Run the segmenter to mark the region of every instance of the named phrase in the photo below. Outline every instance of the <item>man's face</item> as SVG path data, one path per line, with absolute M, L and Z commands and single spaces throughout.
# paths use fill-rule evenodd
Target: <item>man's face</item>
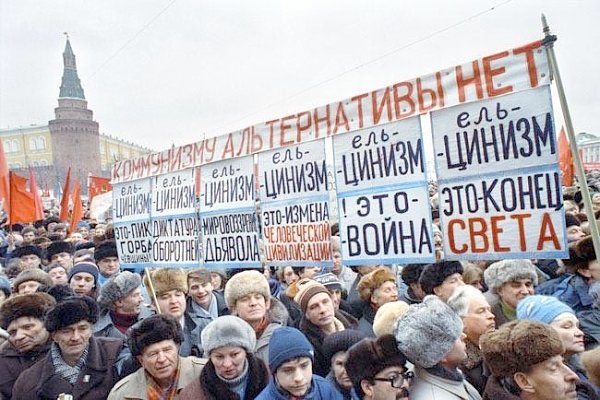
M 462 318 L 464 326 L 463 331 L 466 335 L 468 340 L 473 344 L 478 345 L 480 336 L 487 332 L 495 329 L 495 317 L 491 310 L 490 306 L 483 294 L 478 294 L 476 295 L 472 295 L 468 300 L 468 307 L 467 314 Z
M 454 273 L 446 278 L 442 283 L 442 284 L 438 286 L 433 289 L 435 295 L 436 295 L 445 302 L 451 297 L 455 289 L 460 286 L 464 285 L 462 275 L 458 273 Z
M 77 295 L 89 295 L 95 286 L 94 276 L 86 272 L 78 272 L 72 276 L 69 285 Z
M 225 379 L 230 380 L 240 377 L 244 370 L 246 362 L 246 352 L 244 348 L 237 346 L 223 346 L 215 349 L 211 351 L 209 357 L 215 368 L 216 373 L 221 377 Z
M 404 375 L 406 372 L 405 368 L 398 366 L 390 366 L 377 373 L 372 381 L 364 380 L 361 381 L 361 386 L 365 394 L 365 399 L 376 400 L 408 400 L 409 391 L 408 390 L 410 383 L 409 379 L 404 379 Z M 390 380 L 398 381 L 403 380 L 400 385 L 394 384 L 394 386 Z
M 263 320 L 270 305 L 270 300 L 266 300 L 262 294 L 256 293 L 251 293 L 237 299 L 233 310 L 236 315 L 251 324 L 259 322 Z
M 295 282 L 299 280 L 298 276 L 294 271 L 292 267 L 285 267 L 283 271 L 283 277 L 285 282 L 288 286 Z
M 334 307 L 334 310 L 338 310 L 341 302 L 342 297 L 342 293 L 341 289 L 335 288 L 330 288 L 332 289 L 328 289 L 332 299 Z
M 539 400 L 573 400 L 577 399 L 576 384 L 579 379 L 575 373 L 565 365 L 561 356 L 557 355 L 543 362 L 537 364 L 532 367 L 528 373 L 518 372 L 515 376 L 515 380 L 519 385 L 522 391 L 530 394 L 530 397 Z
M 90 322 L 84 320 L 67 326 L 52 333 L 52 338 L 57 345 L 58 345 L 65 360 L 75 360 L 81 357 L 92 335 L 92 326 Z
M 27 254 L 29 255 L 24 255 L 19 258 L 22 262 L 24 269 L 28 269 L 39 268 L 41 261 L 40 257 L 39 257 L 35 254 Z
M 138 315 L 141 310 L 141 306 L 143 301 L 143 297 L 140 288 L 136 288 L 130 293 L 125 297 L 115 302 L 115 311 L 121 314 L 128 315 Z
M 339 351 L 332 357 L 331 364 L 331 369 L 338 384 L 343 388 L 347 390 L 351 389 L 353 385 L 348 375 L 345 367 L 345 363 L 347 359 L 347 352 L 343 351 Z
M 17 288 L 17 293 L 20 294 L 30 294 L 35 293 L 41 284 L 37 281 L 29 280 L 31 281 L 26 281 L 21 283 Z
M 221 289 L 222 284 L 223 280 L 221 276 L 217 273 L 213 272 L 211 272 L 211 282 L 213 286 L 214 289 Z
M 67 232 L 66 228 L 58 228 L 54 230 L 53 233 L 60 236 L 60 240 L 64 240 L 67 236 Z
M 212 295 L 213 289 L 212 282 L 204 282 L 197 279 L 191 279 L 189 282 L 189 294 L 194 301 L 203 308 L 207 310 L 210 305 L 212 299 Z
M 386 281 L 378 288 L 374 291 L 371 297 L 371 302 L 378 308 L 387 303 L 395 301 L 398 299 L 398 291 L 395 282 L 391 281 Z
M 178 365 L 178 353 L 179 349 L 177 345 L 172 339 L 168 339 L 146 346 L 140 355 L 136 357 L 146 372 L 147 372 L 160 384 L 170 383 L 174 378 Z
M 71 254 L 67 252 L 63 252 L 55 254 L 51 257 L 51 262 L 56 262 L 61 265 L 67 269 L 70 269 L 73 265 L 73 258 Z
M 49 334 L 45 328 L 42 320 L 31 317 L 19 317 L 8 325 L 7 330 L 9 337 L 9 341 L 18 352 L 22 353 L 30 351 L 35 348 L 42 345 L 48 341 Z
M 585 237 L 585 234 L 580 226 L 576 225 L 573 225 L 568 227 L 566 231 L 567 233 L 567 241 L 570 243 L 575 242 L 584 237 Z
M 342 259 L 341 252 L 338 250 L 332 250 L 333 265 L 332 269 L 332 273 L 336 274 L 334 275 L 338 275 L 341 273 L 342 269 Z
M 119 261 L 117 257 L 105 257 L 97 262 L 98 267 L 101 274 L 105 277 L 109 277 L 115 274 L 120 271 L 120 266 Z
M 56 267 L 48 271 L 48 273 L 53 282 L 54 285 L 64 285 L 68 283 L 68 279 L 67 274 L 64 268 L 62 267 Z
M 306 357 L 300 357 L 288 361 L 280 365 L 275 372 L 275 378 L 281 387 L 287 391 L 292 395 L 298 397 L 303 397 L 307 392 L 310 387 L 312 379 L 312 362 L 310 358 Z
M 463 332 L 459 338 L 455 341 L 453 346 L 450 350 L 443 358 L 441 362 L 446 366 L 453 368 L 458 367 L 467 357 L 465 340 L 466 336 Z
M 308 301 L 305 315 L 307 319 L 319 328 L 327 328 L 333 323 L 334 317 L 334 309 L 333 302 L 329 293 L 320 292 L 312 296 Z
M 88 240 L 89 238 L 89 234 L 90 232 L 88 228 L 86 227 L 81 227 L 77 229 L 77 233 L 78 231 L 81 235 L 83 239 Z
M 156 297 L 160 308 L 161 313 L 173 316 L 177 319 L 180 319 L 183 315 L 186 309 L 186 294 L 178 289 L 174 289 L 163 293 Z
M 22 235 L 24 244 L 31 244 L 35 238 L 35 233 L 31 231 L 28 231 Z
M 515 309 L 516 309 L 518 302 L 524 298 L 533 294 L 534 292 L 534 288 L 533 283 L 531 279 L 519 279 L 504 283 L 501 287 L 497 289 L 497 294 L 505 304 Z
M 305 267 L 300 273 L 300 279 L 305 278 L 313 279 L 314 277 L 322 269 L 319 267 Z

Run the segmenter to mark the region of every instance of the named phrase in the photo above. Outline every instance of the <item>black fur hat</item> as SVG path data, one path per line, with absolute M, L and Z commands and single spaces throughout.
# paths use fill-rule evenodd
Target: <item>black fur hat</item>
M 162 314 L 149 316 L 136 324 L 129 330 L 127 343 L 133 356 L 141 355 L 146 347 L 165 340 L 173 340 L 176 344 L 180 345 L 183 340 L 182 328 L 178 321 L 173 316 Z
M 14 250 L 11 255 L 12 257 L 19 258 L 23 256 L 34 254 L 43 259 L 42 255 L 42 251 L 39 247 L 32 245 L 24 245 L 26 246 L 19 247 Z
M 70 242 L 62 241 L 56 241 L 52 243 L 51 243 L 46 250 L 46 255 L 48 260 L 51 261 L 53 255 L 65 252 L 71 254 L 72 256 L 73 252 L 73 247 Z
M 55 331 L 79 322 L 85 320 L 93 324 L 98 320 L 99 309 L 97 304 L 92 298 L 85 296 L 73 296 L 65 299 L 60 302 L 47 314 L 45 324 L 47 330 L 51 333 Z
M 463 268 L 459 261 L 442 261 L 428 265 L 422 271 L 419 281 L 423 291 L 427 294 L 434 294 L 434 288 L 441 285 L 445 279 L 456 273 L 463 274 Z
M 94 254 L 94 258 L 96 263 L 107 257 L 118 257 L 117 247 L 116 246 L 116 242 L 112 241 L 104 241 L 98 245 L 95 249 Z
M 0 327 L 6 330 L 9 324 L 21 317 L 32 317 L 43 321 L 47 313 L 56 303 L 55 299 L 51 296 L 45 293 L 38 292 L 31 294 L 14 296 L 6 300 L 0 307 Z
M 575 247 L 575 251 L 577 255 L 580 259 L 588 262 L 588 263 L 597 259 L 593 244 L 592 236 L 588 236 L 583 238 L 576 242 Z

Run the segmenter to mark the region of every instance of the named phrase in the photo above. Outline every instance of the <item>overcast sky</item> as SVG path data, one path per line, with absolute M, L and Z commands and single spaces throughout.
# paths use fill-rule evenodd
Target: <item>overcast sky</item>
M 600 29 L 596 28 L 600 14 L 600 0 L 487 0 L 417 1 L 292 0 L 127 0 L 79 1 L 0 0 L 0 128 L 46 124 L 54 115 L 63 68 L 62 54 L 65 44 L 64 32 L 69 32 L 86 98 L 102 133 L 112 135 L 159 150 L 213 136 L 345 98 L 533 41 L 542 37 L 540 15 L 545 12 L 552 30 L 559 37 L 555 47 L 576 130 L 600 134 Z

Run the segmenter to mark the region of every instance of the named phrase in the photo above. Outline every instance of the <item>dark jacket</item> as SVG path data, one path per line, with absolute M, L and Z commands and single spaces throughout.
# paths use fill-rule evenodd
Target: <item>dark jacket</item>
M 465 341 L 466 345 L 466 351 L 467 357 L 465 361 L 461 364 L 460 368 L 466 380 L 474 386 L 477 391 L 481 394 L 483 393 L 489 376 L 489 372 L 484 363 L 482 353 L 479 347 L 468 341 Z
M 557 298 L 571 307 L 576 312 L 592 308 L 593 300 L 589 294 L 589 286 L 585 278 L 579 275 L 565 274 L 562 276 L 545 282 L 536 287 L 535 294 L 549 295 Z
M 370 304 L 365 302 L 363 308 L 362 317 L 359 319 L 358 330 L 362 332 L 365 336 L 370 337 L 375 337 L 375 334 L 373 330 L 373 325 L 376 312 Z
M 288 325 L 293 327 L 298 328 L 302 315 L 301 309 L 297 303 L 295 303 L 283 290 L 279 297 L 280 302 L 284 305 L 289 315 Z
M 126 340 L 127 335 L 118 330 L 115 326 L 113 322 L 110 314 L 110 310 L 106 309 L 103 309 L 100 314 L 97 322 L 93 326 L 93 332 L 94 336 L 99 337 L 111 337 Z M 138 322 L 154 314 L 152 310 L 145 306 L 142 306 L 140 313 L 138 316 L 137 321 Z
M 337 381 L 332 370 L 327 376 L 326 376 L 326 380 L 331 384 L 331 386 L 335 389 L 341 394 L 344 400 L 360 400 L 360 398 L 357 394 L 353 387 L 349 390 L 341 387 Z
M 251 354 L 248 354 L 247 359 L 249 364 L 246 390 L 244 399 L 240 399 L 238 394 L 230 391 L 226 383 L 217 376 L 214 366 L 210 360 L 202 370 L 198 379 L 196 379 L 179 393 L 179 400 L 250 400 L 255 399 L 258 395 L 267 385 L 269 381 L 269 372 L 264 362 Z
M 303 317 L 300 323 L 300 329 L 305 335 L 311 343 L 314 349 L 314 354 L 313 373 L 318 375 L 324 377 L 330 372 L 330 360 L 326 359 L 323 350 L 323 342 L 326 336 L 326 335 L 322 330 L 307 319 Z M 345 329 L 356 329 L 358 325 L 358 321 L 353 317 L 338 309 L 335 313 L 335 317 L 341 322 Z
M 316 375 L 313 375 L 312 384 L 310 390 L 303 398 L 305 400 L 343 400 L 342 395 L 332 387 L 330 383 L 326 379 Z M 272 379 L 267 387 L 260 394 L 255 400 L 287 400 L 290 398 L 279 391 L 274 380 Z
M 20 374 L 41 359 L 45 357 L 50 348 L 50 342 L 29 352 L 22 353 L 17 351 L 7 340 L 0 348 L 0 398 L 6 400 L 11 399 L 13 386 Z
M 482 396 L 482 400 L 520 400 L 520 397 L 512 394 L 503 387 L 495 377 L 491 376 L 488 380 L 486 385 Z
M 586 349 L 590 349 L 593 348 L 600 343 L 600 309 L 594 308 L 588 310 L 581 311 L 577 314 L 580 324 L 580 329 L 584 332 L 585 336 L 585 341 Z
M 68 381 L 56 374 L 50 353 L 36 363 L 30 368 L 22 373 L 15 383 L 13 390 L 13 400 L 21 399 L 26 400 L 36 399 L 41 400 L 56 400 L 59 394 L 63 393 L 73 395 L 73 400 L 86 399 L 106 399 L 114 384 L 119 380 L 116 364 L 123 349 L 123 340 L 114 338 L 98 338 L 91 336 L 87 359 L 75 385 L 71 385 Z

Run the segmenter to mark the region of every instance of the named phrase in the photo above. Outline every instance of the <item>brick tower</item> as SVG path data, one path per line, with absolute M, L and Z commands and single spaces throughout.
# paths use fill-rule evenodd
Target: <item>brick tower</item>
M 68 37 L 63 55 L 64 69 L 58 102 L 58 106 L 55 110 L 55 119 L 48 122 L 52 140 L 53 160 L 58 182 L 64 182 L 69 167 L 71 167 L 71 181 L 73 185 L 79 179 L 83 193 L 87 192 L 87 179 L 88 173 L 95 175 L 101 175 L 101 167 L 99 129 L 99 124 L 93 120 L 93 111 L 88 109 L 83 90 L 77 71 L 76 60 Z

